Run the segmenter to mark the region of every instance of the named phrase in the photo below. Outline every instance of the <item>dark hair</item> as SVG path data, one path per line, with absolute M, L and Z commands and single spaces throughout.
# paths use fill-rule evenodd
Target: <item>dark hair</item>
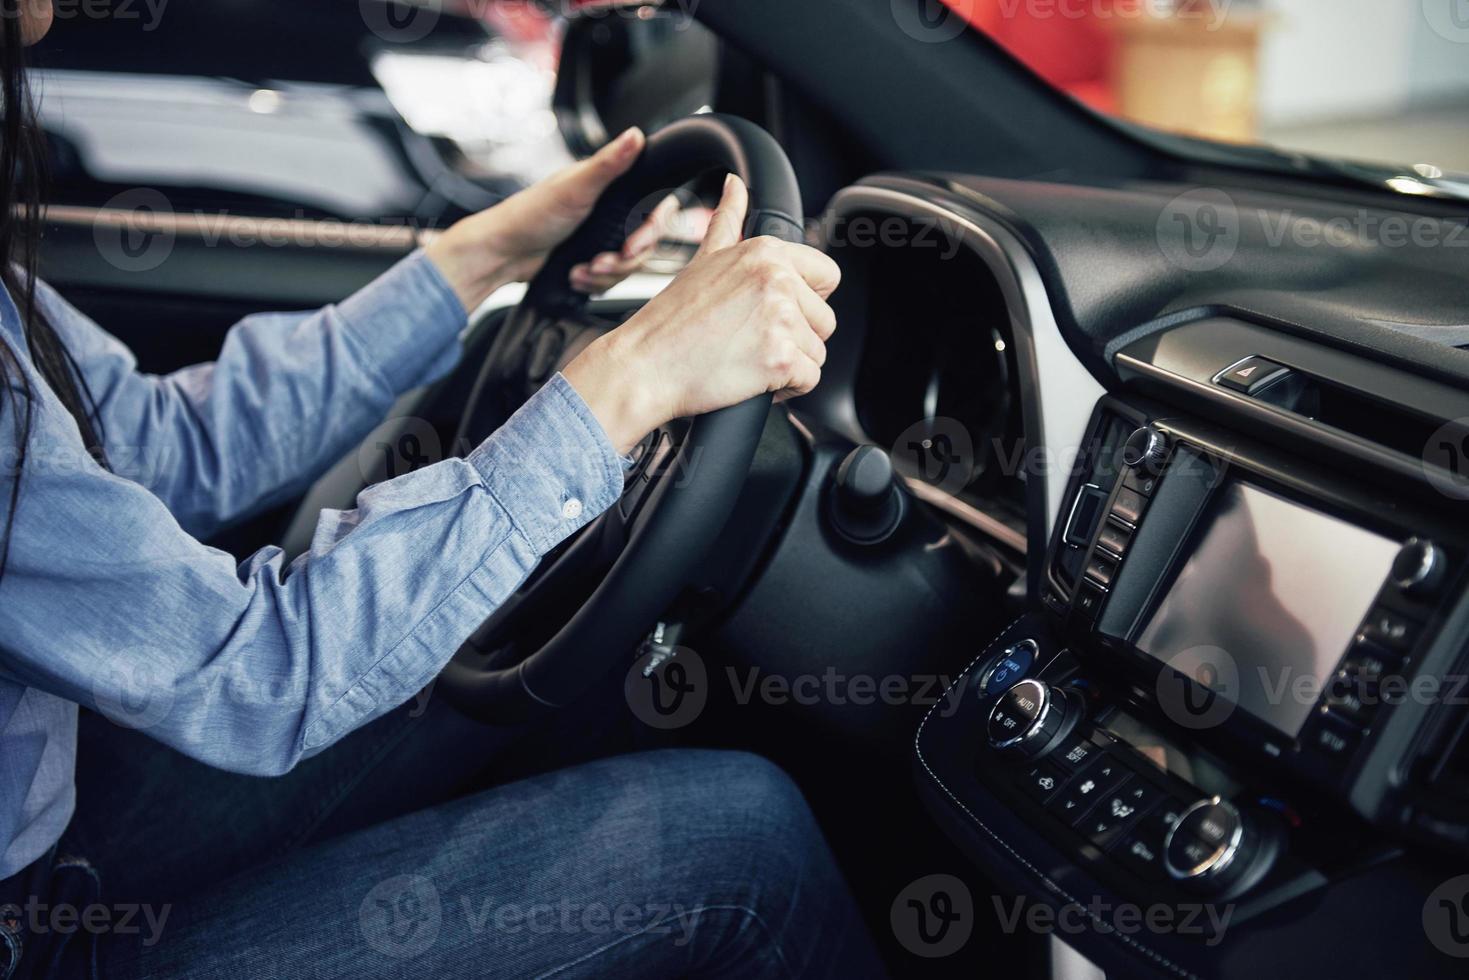
M 88 452 L 105 465 L 102 432 L 95 402 L 72 357 L 36 303 L 36 275 L 41 226 L 40 190 L 44 171 L 45 151 L 27 78 L 22 33 L 22 6 L 32 0 L 0 0 L 0 105 L 3 109 L 3 122 L 0 126 L 0 280 L 19 311 L 31 362 L 76 421 Z M 0 579 L 6 567 L 32 427 L 35 393 L 12 346 L 0 335 L 0 371 L 3 375 L 3 407 L 11 415 L 16 451 L 11 490 L 0 545 Z

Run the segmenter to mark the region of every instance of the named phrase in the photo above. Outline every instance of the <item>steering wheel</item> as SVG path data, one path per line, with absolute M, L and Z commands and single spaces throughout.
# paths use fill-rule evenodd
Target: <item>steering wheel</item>
M 771 405 L 769 394 L 716 412 L 667 425 L 639 444 L 620 501 L 545 557 L 528 578 L 462 646 L 440 676 L 439 689 L 461 710 L 489 722 L 511 721 L 571 702 L 623 655 L 636 648 L 671 602 L 725 525 L 745 481 Z M 709 171 L 734 172 L 750 189 L 745 236 L 767 235 L 795 242 L 803 241 L 801 197 L 790 162 L 772 135 L 744 119 L 703 113 L 674 122 L 650 136 L 637 163 L 607 189 L 587 219 L 547 260 L 491 345 L 464 411 L 455 445 L 476 445 L 506 418 L 510 409 L 546 380 L 566 353 L 587 300 L 567 284 L 571 268 L 601 252 L 620 248 L 643 202 L 659 198 Z

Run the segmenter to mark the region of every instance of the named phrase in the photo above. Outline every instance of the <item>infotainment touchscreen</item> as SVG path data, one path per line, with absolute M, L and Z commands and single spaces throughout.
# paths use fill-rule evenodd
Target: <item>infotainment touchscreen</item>
M 1202 683 L 1287 736 L 1295 737 L 1308 717 L 1321 687 L 1334 671 L 1387 574 L 1400 543 L 1249 485 L 1234 481 L 1220 490 L 1205 518 L 1192 551 L 1160 605 L 1144 627 L 1137 644 L 1142 651 Z

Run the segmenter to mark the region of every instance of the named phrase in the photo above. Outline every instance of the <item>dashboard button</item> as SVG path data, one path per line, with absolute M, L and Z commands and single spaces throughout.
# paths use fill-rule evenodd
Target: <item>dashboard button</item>
M 1111 515 L 1120 519 L 1131 525 L 1136 526 L 1140 519 L 1146 506 L 1147 500 L 1140 494 L 1125 487 L 1119 489 L 1111 511 Z
M 1104 554 L 1096 553 L 1086 568 L 1086 577 L 1104 588 L 1110 588 L 1117 569 L 1117 562 Z
M 1383 677 L 1396 673 L 1402 666 L 1402 656 L 1392 652 L 1372 641 L 1364 638 L 1359 640 L 1343 661 L 1341 670 L 1350 676 L 1360 678 L 1367 682 L 1375 684 Z
M 996 695 L 1003 693 L 1028 674 L 1036 658 L 1038 651 L 1038 644 L 1032 639 L 1025 639 L 1009 647 L 985 672 L 982 679 L 982 686 L 987 695 Z
M 1159 477 L 1155 475 L 1139 469 L 1130 469 L 1125 473 L 1123 486 L 1146 497 L 1150 497 L 1156 488 Z
M 1348 723 L 1326 714 L 1318 714 L 1315 726 L 1309 730 L 1305 741 L 1310 748 L 1330 758 L 1345 758 L 1353 755 L 1361 737 L 1360 730 Z
M 1104 755 L 1080 772 L 1057 801 L 1053 808 L 1075 827 L 1097 799 L 1104 797 L 1119 785 L 1129 774 L 1122 766 Z
M 1073 770 L 1081 768 L 1101 751 L 1086 735 L 1075 735 L 1062 745 L 1052 758 L 1061 766 Z
M 1117 855 L 1134 870 L 1149 878 L 1162 877 L 1162 835 L 1139 828 L 1124 838 L 1122 843 L 1116 850 Z
M 1140 818 L 1141 811 L 1138 805 L 1130 800 L 1125 787 L 1121 790 L 1112 792 L 1104 797 L 1085 818 L 1079 829 L 1095 843 L 1105 849 L 1120 836 L 1122 832 Z
M 1124 555 L 1132 535 L 1132 530 L 1109 519 L 1103 526 L 1098 536 L 1097 541 L 1098 546 L 1116 556 L 1120 557 Z
M 1087 623 L 1095 621 L 1105 600 L 1106 592 L 1100 587 L 1089 581 L 1085 581 L 1078 587 L 1074 601 L 1074 608 L 1078 618 Z
M 1231 366 L 1219 375 L 1215 381 L 1222 386 L 1249 395 L 1253 395 L 1290 372 L 1289 368 L 1259 356 L 1250 356 Z
M 1388 609 L 1378 607 L 1371 612 L 1363 629 L 1363 636 L 1366 641 L 1377 644 L 1385 648 L 1401 651 L 1411 648 L 1416 639 L 1416 627 L 1413 622 L 1400 614 Z
M 1043 764 L 1027 773 L 1022 782 L 1022 788 L 1026 795 L 1043 804 L 1059 790 L 1068 776 L 1049 764 Z

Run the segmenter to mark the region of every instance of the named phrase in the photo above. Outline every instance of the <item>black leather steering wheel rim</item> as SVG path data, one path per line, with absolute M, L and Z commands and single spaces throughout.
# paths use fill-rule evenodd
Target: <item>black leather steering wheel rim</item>
M 635 650 L 722 530 L 742 488 L 770 410 L 769 394 L 693 419 L 680 451 L 691 453 L 694 464 L 681 468 L 679 480 L 662 479 L 643 504 L 650 516 L 640 523 L 595 591 L 548 642 L 512 666 L 487 666 L 485 652 L 467 643 L 441 673 L 438 686 L 460 710 L 487 721 L 513 721 L 534 712 L 569 704 L 609 668 L 614 659 Z M 803 240 L 801 197 L 795 176 L 783 149 L 765 130 L 741 118 L 705 113 L 679 120 L 652 134 L 635 166 L 610 186 L 585 222 L 550 255 L 512 317 L 527 311 L 552 318 L 577 313 L 588 300 L 568 286 L 570 268 L 600 252 L 619 248 L 629 230 L 628 217 L 651 192 L 679 187 L 705 171 L 720 169 L 740 175 L 750 190 L 750 206 L 745 226 L 746 237 L 765 235 L 798 242 Z M 475 413 L 480 383 L 465 412 L 466 420 Z M 480 381 L 485 382 L 493 364 L 487 358 Z

